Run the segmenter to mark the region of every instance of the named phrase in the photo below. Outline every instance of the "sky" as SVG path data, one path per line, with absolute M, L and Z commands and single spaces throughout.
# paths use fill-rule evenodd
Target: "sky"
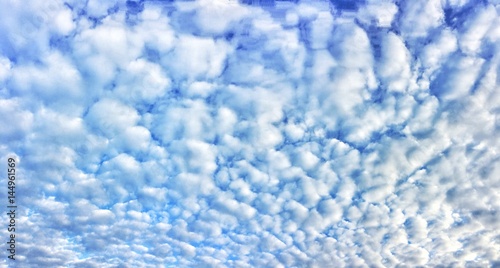
M 378 0 L 346 1 L 198 0 L 194 1 L 0 0 L 0 147 L 2 202 L 0 241 L 8 242 L 7 158 L 16 159 L 16 261 L 8 259 L 6 249 L 2 249 L 1 267 L 496 267 L 500 266 L 500 2 L 496 0 L 426 0 L 404 1 Z

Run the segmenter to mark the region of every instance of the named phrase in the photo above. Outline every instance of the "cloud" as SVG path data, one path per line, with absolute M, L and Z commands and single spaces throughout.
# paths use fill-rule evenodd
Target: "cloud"
M 1 10 L 0 79 L 1 162 L 12 156 L 18 160 L 17 191 L 19 234 L 17 261 L 22 266 L 114 267 L 119 266 L 155 267 L 163 265 L 185 267 L 358 267 L 415 265 L 426 266 L 496 266 L 500 255 L 499 235 L 498 132 L 500 50 L 498 8 L 494 2 L 452 1 L 366 1 L 329 3 L 322 1 L 252 1 L 147 1 L 50 1 L 7 2 L 7 8 Z

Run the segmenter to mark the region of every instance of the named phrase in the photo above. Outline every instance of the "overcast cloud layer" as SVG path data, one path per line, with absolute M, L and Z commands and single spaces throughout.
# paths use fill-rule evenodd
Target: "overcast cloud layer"
M 67 0 L 28 1 L 2 0 L 0 12 L 0 154 L 4 175 L 8 156 L 18 158 L 17 183 L 18 220 L 16 264 L 20 267 L 339 267 L 500 267 L 500 87 L 500 6 L 498 1 L 450 0 L 411 1 L 369 0 L 364 1 L 266 2 L 261 5 L 237 3 L 231 0 L 203 0 L 191 2 Z M 2 263 L 15 267 L 2 249 Z M 2 242 L 8 238 L 7 228 L 1 227 Z M 0 191 L 0 200 L 7 202 L 7 190 Z M 7 224 L 8 217 L 4 212 L 0 220 Z M 0 184 L 7 185 L 3 175 Z

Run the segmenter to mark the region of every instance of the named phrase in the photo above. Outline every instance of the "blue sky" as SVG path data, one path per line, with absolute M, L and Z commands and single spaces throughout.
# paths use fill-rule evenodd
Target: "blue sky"
M 449 0 L 409 1 L 238 1 L 230 0 L 166 1 L 20 1 L 4 0 L 0 12 L 0 159 L 5 164 L 9 156 L 17 159 L 17 262 L 2 258 L 2 265 L 25 267 L 431 267 L 492 267 L 500 265 L 500 166 L 499 162 L 500 96 L 500 6 L 498 1 Z M 6 226 L 0 232 L 6 240 L 9 235 Z M 7 200 L 7 190 L 0 192 L 1 200 Z M 8 223 L 8 215 L 2 213 L 2 222 Z M 0 183 L 8 185 L 3 175 Z

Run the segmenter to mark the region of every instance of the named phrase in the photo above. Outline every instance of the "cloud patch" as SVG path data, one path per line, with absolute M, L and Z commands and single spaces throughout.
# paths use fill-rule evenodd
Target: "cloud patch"
M 53 0 L 48 2 L 7 3 L 8 8 L 1 11 L 0 82 L 1 160 L 11 155 L 19 159 L 18 202 L 24 204 L 19 213 L 19 244 L 18 262 L 25 266 L 121 266 L 292 267 L 296 266 L 341 267 L 401 266 L 408 263 L 424 266 L 497 266 L 500 249 L 498 241 L 500 184 L 497 179 L 498 169 L 499 53 L 498 8 L 494 2 L 442 1 L 413 2 L 383 1 L 336 2 L 268 1 L 259 5 L 245 1 L 123 1 L 103 3 Z

